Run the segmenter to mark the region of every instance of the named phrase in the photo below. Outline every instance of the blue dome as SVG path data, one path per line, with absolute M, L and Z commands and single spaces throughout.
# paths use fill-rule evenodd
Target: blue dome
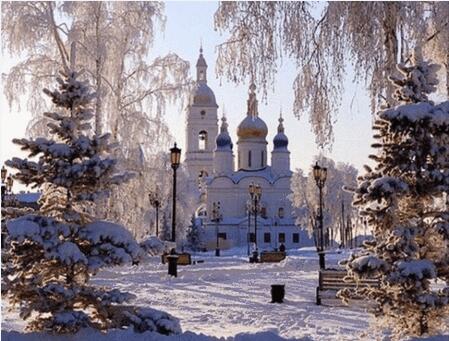
M 227 124 L 226 119 L 223 115 L 222 120 L 222 124 L 220 129 L 220 133 L 218 135 L 216 139 L 216 146 L 217 150 L 232 150 L 233 146 L 232 141 L 227 129 L 228 125 Z
M 217 147 L 221 148 L 223 147 L 230 146 L 232 149 L 232 142 L 230 137 L 229 134 L 224 133 L 220 133 L 217 137 L 216 139 L 216 143 Z
M 288 139 L 286 135 L 282 132 L 280 133 L 279 133 L 275 136 L 273 142 L 275 150 L 276 149 L 286 148 L 288 145 Z
M 277 149 L 287 149 L 288 143 L 288 139 L 284 132 L 283 120 L 282 115 L 281 115 L 279 119 L 278 132 L 274 138 L 273 141 L 275 151 Z

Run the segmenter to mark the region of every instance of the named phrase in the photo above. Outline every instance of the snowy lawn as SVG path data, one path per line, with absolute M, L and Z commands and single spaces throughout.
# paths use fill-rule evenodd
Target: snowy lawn
M 193 260 L 204 260 L 204 263 L 188 266 L 178 267 L 178 278 L 170 278 L 167 274 L 167 265 L 160 264 L 160 257 L 153 257 L 146 263 L 132 267 L 118 267 L 103 271 L 93 280 L 97 285 L 108 285 L 137 294 L 136 304 L 166 311 L 180 319 L 183 330 L 195 333 L 185 333 L 182 338 L 172 338 L 178 340 L 205 340 L 197 334 L 219 337 L 231 337 L 241 333 L 267 332 L 256 336 L 241 335 L 235 339 L 244 340 L 276 340 L 275 334 L 287 339 L 324 340 L 349 340 L 372 339 L 374 334 L 371 330 L 366 337 L 370 317 L 361 306 L 343 307 L 316 306 L 315 301 L 315 289 L 317 285 L 318 258 L 312 249 L 301 249 L 290 253 L 284 262 L 272 264 L 249 264 L 245 250 L 226 251 L 222 257 L 216 257 L 211 253 L 198 253 L 193 256 Z M 270 284 L 286 284 L 286 295 L 284 304 L 271 304 Z M 10 313 L 3 316 L 3 330 L 22 330 L 24 324 Z M 327 256 L 328 266 L 334 266 L 343 255 L 331 254 Z M 120 339 L 126 336 L 127 341 L 134 340 L 129 333 L 122 332 L 122 336 L 108 337 L 107 340 Z M 154 335 L 144 339 L 153 340 Z M 81 334 L 80 339 L 87 340 Z

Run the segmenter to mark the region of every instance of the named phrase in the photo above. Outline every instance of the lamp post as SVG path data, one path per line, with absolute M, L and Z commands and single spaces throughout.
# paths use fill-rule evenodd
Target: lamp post
M 161 203 L 159 197 L 159 190 L 157 187 L 156 190 L 154 192 L 150 192 L 149 195 L 149 199 L 150 203 L 156 210 L 156 237 L 159 237 L 159 219 L 158 215 L 160 206 L 161 208 Z
M 318 255 L 319 253 L 319 263 L 320 269 L 325 269 L 324 241 L 323 224 L 323 205 L 322 190 L 325 184 L 326 179 L 327 175 L 327 168 L 319 166 L 317 161 L 313 168 L 313 172 L 314 178 L 319 189 L 319 219 L 320 225 L 319 250 Z
M 254 223 L 255 229 L 255 245 L 256 249 L 254 253 L 254 256 L 257 261 L 258 253 L 257 232 L 257 222 L 258 204 L 260 200 L 262 194 L 262 190 L 259 184 L 256 185 L 252 182 L 249 186 L 249 192 L 251 199 L 253 211 L 255 219 L 255 225 Z
M 250 201 L 247 202 L 248 217 L 248 221 L 247 238 L 247 254 L 249 257 L 250 253 L 250 227 L 251 209 L 252 209 L 251 206 L 252 205 Z
M 220 213 L 220 202 L 213 202 L 212 215 L 212 221 L 216 223 L 216 247 L 215 256 L 220 256 L 219 237 L 219 222 L 221 221 L 222 217 Z
M 6 180 L 7 170 L 5 166 L 3 165 L 1 169 L 1 199 L 3 203 L 6 192 Z
M 176 242 L 176 172 L 180 164 L 181 149 L 177 148 L 177 144 L 175 142 L 173 147 L 170 150 L 170 154 L 171 166 L 173 170 L 173 197 L 172 228 L 171 242 Z

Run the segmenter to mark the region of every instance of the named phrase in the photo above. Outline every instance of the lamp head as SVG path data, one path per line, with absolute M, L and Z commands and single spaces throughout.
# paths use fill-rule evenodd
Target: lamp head
M 7 178 L 7 181 L 6 182 L 8 191 L 11 192 L 14 180 L 13 179 L 11 175 L 10 174 Z
M 175 170 L 179 167 L 180 164 L 181 150 L 182 149 L 178 148 L 176 143 L 174 143 L 174 148 L 173 146 L 170 150 L 170 159 L 172 168 Z
M 5 166 L 3 165 L 1 169 L 1 179 L 4 184 L 6 178 L 7 172 L 7 170 Z

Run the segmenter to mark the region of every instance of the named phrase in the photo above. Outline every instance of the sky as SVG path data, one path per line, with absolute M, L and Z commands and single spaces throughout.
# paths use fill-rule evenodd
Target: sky
M 201 41 L 204 52 L 204 56 L 208 64 L 208 83 L 215 93 L 220 117 L 224 108 L 228 121 L 231 138 L 236 142 L 236 128 L 246 115 L 246 103 L 249 84 L 235 85 L 223 79 L 217 79 L 215 72 L 216 46 L 223 41 L 224 37 L 214 30 L 213 15 L 218 6 L 218 2 L 166 2 L 165 9 L 167 19 L 164 33 L 159 32 L 154 43 L 152 57 L 170 52 L 176 53 L 182 58 L 190 62 L 191 68 L 191 75 L 195 77 L 195 67 Z M 274 91 L 269 91 L 266 103 L 262 100 L 259 92 L 259 116 L 266 122 L 269 129 L 268 140 L 268 152 L 272 151 L 272 140 L 277 131 L 278 119 L 281 107 L 284 119 L 285 132 L 289 139 L 289 149 L 291 153 L 291 169 L 301 168 L 308 173 L 312 165 L 313 159 L 320 151 L 315 144 L 315 137 L 308 122 L 308 116 L 303 116 L 299 121 L 292 113 L 294 96 L 293 83 L 297 70 L 291 60 L 284 59 L 277 76 Z M 337 119 L 334 126 L 334 141 L 331 152 L 325 150 L 323 154 L 337 161 L 351 163 L 359 169 L 369 161 L 368 156 L 371 152 L 372 134 L 371 128 L 372 118 L 368 97 L 363 84 L 355 84 L 352 80 L 352 74 L 348 73 L 340 111 L 333 116 Z M 29 113 L 11 111 L 6 102 L 2 89 L 0 100 L 1 117 L 0 122 L 0 163 L 14 156 L 25 156 L 11 142 L 12 138 L 25 136 L 26 126 L 31 117 Z M 178 106 L 169 106 L 166 115 L 166 120 L 180 147 L 185 151 L 185 111 Z M 0 72 L 6 73 L 17 61 L 3 55 Z

